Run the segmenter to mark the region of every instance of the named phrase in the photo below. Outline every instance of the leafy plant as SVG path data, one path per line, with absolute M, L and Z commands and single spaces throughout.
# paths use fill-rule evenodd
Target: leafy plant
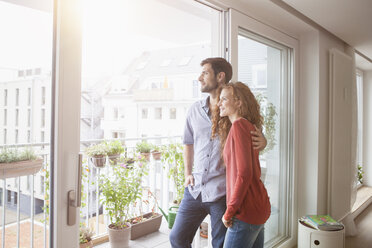
M 151 144 L 146 141 L 143 141 L 136 144 L 136 150 L 141 153 L 150 153 L 151 150 L 153 146 L 151 145 L 153 144 Z
M 86 227 L 84 224 L 80 223 L 79 234 L 79 243 L 82 244 L 86 243 L 91 241 L 94 234 L 94 233 L 91 229 Z
M 106 152 L 108 156 L 117 155 L 118 155 L 124 152 L 125 149 L 120 140 L 113 140 L 115 141 L 105 142 L 106 148 Z
M 131 224 L 136 224 L 156 217 L 160 214 L 155 212 L 156 207 L 158 204 L 156 196 L 149 190 L 151 189 L 147 189 L 147 198 L 149 199 L 142 200 L 142 204 L 137 204 L 137 202 L 136 201 L 134 205 L 135 209 L 138 205 L 139 213 L 139 215 L 131 219 Z M 146 217 L 144 216 L 143 209 L 143 205 L 150 205 L 151 203 L 151 199 L 152 197 L 153 204 L 151 210 L 151 215 L 149 215 Z
M 101 143 L 92 145 L 86 148 L 85 151 L 86 155 L 90 157 L 99 157 L 106 156 L 107 154 L 107 145 L 103 142 Z
M 176 195 L 175 199 L 179 205 L 183 197 L 184 191 L 184 184 L 185 180 L 184 171 L 183 146 L 178 143 L 174 144 L 170 144 L 166 146 L 162 149 L 162 161 L 163 163 L 167 163 L 169 166 L 168 178 L 172 180 L 176 188 Z
M 267 97 L 260 93 L 256 95 L 256 98 L 260 106 L 260 110 L 261 114 L 264 119 L 264 123 L 263 124 L 265 137 L 267 140 L 267 145 L 264 150 L 260 153 L 261 155 L 273 149 L 276 144 L 275 134 L 276 132 L 276 115 L 277 117 L 276 107 L 270 102 L 268 102 Z
M 120 162 L 116 165 L 110 167 L 109 172 L 100 178 L 100 189 L 102 193 L 101 203 L 105 205 L 111 224 L 116 228 L 120 229 L 128 226 L 129 210 L 130 205 L 142 197 L 142 187 L 141 189 L 142 178 L 147 172 L 146 164 L 141 156 L 136 156 L 134 166 L 128 169 L 126 164 Z
M 363 177 L 364 173 L 363 168 L 361 165 L 358 165 L 358 171 L 357 178 L 359 183 L 362 184 L 363 182 Z
M 39 158 L 36 154 L 34 150 L 30 147 L 26 147 L 25 149 L 19 150 L 15 148 L 3 148 L 0 153 L 0 163 L 11 163 L 15 162 L 31 160 L 35 160 Z

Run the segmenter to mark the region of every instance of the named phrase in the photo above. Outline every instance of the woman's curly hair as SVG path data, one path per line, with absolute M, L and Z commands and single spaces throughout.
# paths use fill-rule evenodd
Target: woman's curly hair
M 260 106 L 257 101 L 255 97 L 248 86 L 241 82 L 232 82 L 222 86 L 218 90 L 218 96 L 219 96 L 222 90 L 225 89 L 231 90 L 232 96 L 237 100 L 241 100 L 241 105 L 239 108 L 238 112 L 240 116 L 246 119 L 258 128 L 261 129 L 263 124 L 263 118 L 260 113 Z M 226 142 L 226 140 L 232 124 L 227 116 L 223 117 L 220 117 L 220 112 L 219 107 L 213 108 L 212 117 L 212 138 L 219 137 L 221 146 L 221 155 Z M 218 97 L 218 102 L 220 98 Z

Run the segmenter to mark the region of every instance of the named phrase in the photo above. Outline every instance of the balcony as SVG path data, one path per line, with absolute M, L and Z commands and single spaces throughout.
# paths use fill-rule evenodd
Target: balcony
M 2 205 L 0 216 L 1 230 L 6 230 L 1 232 L 0 241 L 3 247 L 49 247 L 49 225 L 48 221 L 49 209 L 49 143 L 33 144 L 34 150 L 40 150 L 44 161 L 43 169 L 34 175 L 2 179 L 0 182 L 0 186 L 2 194 L 1 201 Z M 105 208 L 99 201 L 101 196 L 98 182 L 101 174 L 105 173 L 105 168 L 95 168 L 85 156 L 83 157 L 82 204 L 80 211 L 80 222 L 85 224 L 89 228 L 94 231 L 94 243 L 100 247 L 109 247 L 108 240 L 107 230 L 106 228 L 109 222 Z M 167 178 L 169 164 L 164 164 L 159 160 L 150 159 L 149 163 L 149 173 L 143 178 L 142 185 L 142 189 L 148 189 L 156 193 L 159 206 L 164 209 L 168 209 L 175 193 L 175 188 L 172 181 Z M 161 227 L 159 231 L 130 242 L 131 247 L 170 247 L 168 237 L 170 231 L 164 218 L 163 218 Z M 147 138 L 152 142 L 159 144 L 166 144 L 180 141 L 180 137 L 157 137 L 155 138 Z M 194 247 L 204 247 L 207 243 L 207 239 L 202 239 L 197 234 Z M 134 151 L 134 144 L 138 142 L 138 139 L 123 140 L 128 144 L 133 144 L 132 147 L 127 147 L 127 154 Z M 94 141 L 81 141 L 81 144 L 98 143 L 103 140 L 96 140 Z M 144 212 L 151 212 L 150 204 L 144 207 Z M 144 193 L 143 200 L 149 200 Z M 135 216 L 135 210 L 132 208 L 132 216 Z M 27 145 L 17 145 L 17 147 L 22 147 Z

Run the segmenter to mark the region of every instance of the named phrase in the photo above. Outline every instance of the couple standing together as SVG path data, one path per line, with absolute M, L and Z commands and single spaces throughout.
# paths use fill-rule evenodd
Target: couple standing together
M 264 224 L 270 216 L 270 204 L 266 189 L 260 179 L 261 172 L 258 154 L 266 145 L 266 140 L 260 131 L 264 120 L 260 114 L 259 105 L 249 88 L 241 82 L 229 83 L 232 77 L 232 65 L 223 58 L 207 58 L 201 62 L 202 72 L 199 78 L 202 92 L 210 93 L 208 97 L 193 104 L 187 115 L 183 139 L 185 167 L 185 192 L 172 230 L 170 234 L 170 241 L 173 248 L 190 248 L 196 231 L 208 213 L 211 217 L 212 239 L 213 248 L 263 247 L 264 241 Z

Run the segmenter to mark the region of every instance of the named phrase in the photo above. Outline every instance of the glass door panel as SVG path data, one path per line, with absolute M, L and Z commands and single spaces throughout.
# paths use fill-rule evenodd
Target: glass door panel
M 144 140 L 152 145 L 163 145 L 171 143 L 180 143 L 184 125 L 186 112 L 193 102 L 205 96 L 200 93 L 200 86 L 198 79 L 201 69 L 200 62 L 207 57 L 221 56 L 222 52 L 220 34 L 221 12 L 193 1 L 138 0 L 140 1 L 89 0 L 84 1 L 82 79 L 80 135 L 82 152 L 89 146 L 111 140 L 119 140 L 126 148 L 122 156 L 129 156 L 136 151 L 136 144 Z M 93 186 L 93 182 L 99 182 L 99 178 L 110 170 L 109 165 L 102 169 L 96 169 L 86 156 L 84 160 L 85 172 L 83 207 L 81 213 L 81 222 L 95 230 L 95 235 L 106 234 L 107 221 L 104 215 L 105 211 L 104 207 L 100 202 L 101 197 L 98 183 Z M 151 157 L 148 176 L 143 181 L 144 187 L 150 188 L 157 195 L 159 203 L 165 210 L 175 195 L 174 186 L 168 180 L 166 167 L 158 160 Z
M 0 218 L 0 247 L 49 247 L 49 232 L 50 228 L 49 217 L 49 181 L 51 120 L 52 60 L 53 34 L 53 1 L 40 1 L 0 1 L 0 93 L 0 164 L 12 163 L 14 167 L 17 160 L 21 159 L 21 153 L 27 150 L 32 151 L 42 159 L 35 171 L 20 171 L 16 172 L 11 169 L 1 169 L 0 192 L 0 201 L 1 205 Z
M 264 118 L 263 132 L 268 142 L 267 147 L 260 154 L 262 178 L 269 195 L 271 204 L 271 215 L 265 225 L 265 246 L 273 247 L 284 241 L 295 243 L 294 235 L 291 231 L 297 217 L 294 211 L 294 203 L 292 198 L 293 190 L 293 161 L 294 151 L 292 146 L 293 142 L 293 94 L 292 69 L 293 65 L 292 49 L 282 44 L 296 45 L 295 41 L 279 32 L 242 14 L 232 10 L 230 14 L 231 19 L 230 28 L 231 32 L 230 43 L 230 57 L 234 70 L 234 78 L 248 85 L 261 105 L 261 113 Z

